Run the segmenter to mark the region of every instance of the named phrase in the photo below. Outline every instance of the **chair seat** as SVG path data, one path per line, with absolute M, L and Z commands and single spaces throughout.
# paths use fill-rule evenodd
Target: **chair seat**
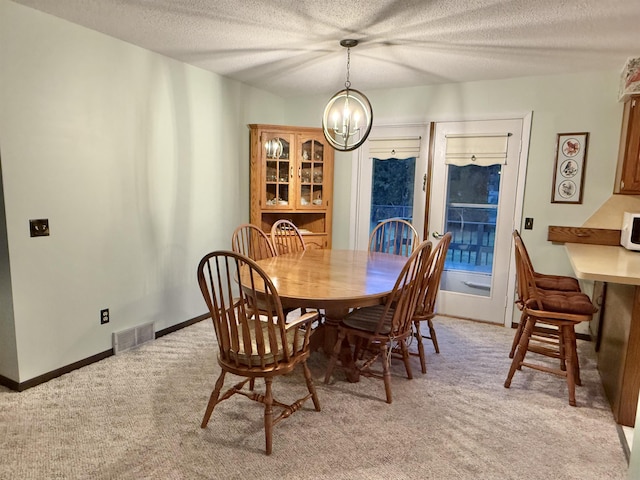
M 346 326 L 350 328 L 367 332 L 374 332 L 380 321 L 385 309 L 385 305 L 377 305 L 373 306 L 360 308 L 351 312 L 343 319 L 342 323 Z M 385 335 L 389 333 L 391 329 L 391 321 L 393 314 L 393 309 L 390 308 L 387 313 L 384 323 L 379 333 Z
M 539 298 L 543 310 L 549 312 L 580 315 L 591 315 L 597 311 L 587 294 L 579 292 L 540 291 L 541 294 Z M 538 309 L 538 302 L 534 299 L 529 299 L 526 303 L 527 309 Z
M 243 332 L 239 329 L 238 336 L 239 347 L 237 351 L 229 351 L 229 359 L 250 367 L 257 366 L 264 364 L 268 365 L 277 363 L 285 359 L 282 343 L 282 337 L 277 335 L 276 340 L 278 352 L 274 357 L 271 351 L 270 342 L 265 340 L 264 347 L 265 351 L 264 355 L 252 354 L 247 355 L 245 349 Z M 286 332 L 287 343 L 290 349 L 293 347 L 293 351 L 288 351 L 291 356 L 302 349 L 304 341 L 304 335 L 298 335 L 296 340 L 296 331 L 293 329 Z M 256 338 L 257 336 L 255 332 L 250 333 L 251 352 L 257 352 L 258 348 Z M 262 332 L 262 337 L 266 339 L 269 333 L 268 327 L 269 321 L 260 321 L 260 325 Z

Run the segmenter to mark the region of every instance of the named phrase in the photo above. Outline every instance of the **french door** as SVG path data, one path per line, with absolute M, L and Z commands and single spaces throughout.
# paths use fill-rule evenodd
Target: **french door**
M 437 311 L 441 314 L 510 325 L 513 312 L 513 290 L 515 285 L 512 254 L 512 230 L 520 222 L 530 116 L 516 119 L 435 123 L 433 131 L 433 146 L 431 195 L 428 218 L 430 240 L 436 244 L 441 235 L 450 230 L 453 236 L 447 256 L 439 293 Z
M 377 223 L 388 218 L 402 218 L 412 223 L 422 239 L 424 226 L 427 183 L 428 128 L 426 124 L 374 127 L 369 138 L 355 154 L 353 175 L 356 187 L 352 192 L 352 209 L 354 221 L 351 226 L 351 247 L 360 250 L 367 250 L 369 235 Z

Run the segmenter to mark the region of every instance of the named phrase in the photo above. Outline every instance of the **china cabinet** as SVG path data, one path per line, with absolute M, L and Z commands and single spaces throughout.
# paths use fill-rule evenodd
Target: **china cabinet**
M 633 95 L 625 103 L 624 107 L 618 163 L 614 193 L 640 195 L 640 95 Z
M 333 150 L 326 141 L 320 128 L 250 124 L 250 221 L 268 233 L 275 222 L 280 219 L 286 219 L 292 221 L 302 233 L 308 248 L 330 248 L 332 232 Z

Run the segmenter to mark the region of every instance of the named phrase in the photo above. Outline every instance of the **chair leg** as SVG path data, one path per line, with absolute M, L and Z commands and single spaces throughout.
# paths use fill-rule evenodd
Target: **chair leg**
M 426 358 L 425 351 L 422 339 L 422 336 L 420 328 L 420 321 L 414 321 L 415 332 L 415 336 L 417 343 L 418 353 L 421 365 L 421 370 L 424 375 L 427 371 L 426 366 Z
M 430 333 L 430 336 L 434 346 L 435 350 L 435 352 L 439 354 L 440 352 L 436 334 L 435 329 L 433 325 L 432 319 L 429 318 L 427 321 L 428 321 L 428 325 Z
M 209 421 L 211 415 L 215 406 L 218 402 L 219 397 L 224 381 L 226 375 L 226 371 L 222 371 L 215 384 L 214 390 L 212 392 L 208 403 L 206 409 L 203 419 L 201 423 L 201 428 L 206 428 Z
M 389 347 L 387 343 L 380 343 L 380 356 L 382 364 L 383 372 L 383 379 L 385 388 L 386 398 L 386 402 L 390 404 L 392 401 L 391 387 L 390 382 L 391 378 L 390 371 L 390 362 Z
M 533 317 L 527 317 L 523 331 L 521 336 L 506 380 L 504 384 L 505 388 L 509 388 L 515 371 L 519 368 L 524 360 L 528 347 L 530 337 L 536 322 Z
M 403 360 L 408 379 L 413 379 L 412 371 L 410 363 L 410 357 L 408 347 L 405 340 L 400 341 L 400 346 Z
M 573 326 L 561 326 L 562 334 L 566 354 L 566 375 L 569 398 L 569 404 L 572 406 L 576 406 L 575 393 L 575 373 L 574 362 L 575 354 L 572 348 L 571 334 L 570 330 Z
M 324 384 L 330 383 L 329 382 L 334 369 L 339 355 L 343 341 L 346 336 L 346 332 L 339 328 L 338 337 L 334 346 L 334 350 L 333 351 L 326 370 Z
M 526 322 L 526 314 L 523 312 L 521 315 L 520 321 L 516 330 L 509 355 L 509 358 L 513 358 L 517 347 L 521 337 L 524 326 Z
M 308 367 L 306 360 L 302 363 L 303 371 L 309 393 L 311 394 L 313 403 L 316 411 L 321 411 L 321 407 L 312 378 L 311 373 Z
M 266 389 L 265 387 L 264 404 L 265 404 L 264 417 L 265 439 L 266 445 L 266 454 L 269 455 L 272 453 L 272 440 L 273 418 L 273 410 L 272 381 L 271 377 L 266 377 L 265 380 Z

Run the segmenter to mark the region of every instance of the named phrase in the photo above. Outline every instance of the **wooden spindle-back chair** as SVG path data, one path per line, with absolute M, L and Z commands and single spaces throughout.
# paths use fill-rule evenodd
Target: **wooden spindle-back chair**
M 378 224 L 371 233 L 369 239 L 369 251 L 389 253 L 397 255 L 410 256 L 414 249 L 419 243 L 419 237 L 418 233 L 411 223 L 403 219 L 397 218 L 392 218 L 383 221 Z
M 426 272 L 427 280 L 424 285 L 425 287 L 421 293 L 414 315 L 413 321 L 414 325 L 414 333 L 418 343 L 418 354 L 421 364 L 422 373 L 426 373 L 426 359 L 420 326 L 421 322 L 426 321 L 429 329 L 429 335 L 424 337 L 432 340 L 436 353 L 440 352 L 436 334 L 432 320 L 436 314 L 436 302 L 447 253 L 452 237 L 451 233 L 447 232 L 440 239 L 439 243 L 432 251 L 430 255 Z
M 384 383 L 387 403 L 392 403 L 390 372 L 391 349 L 397 344 L 401 350 L 407 375 L 410 380 L 412 375 L 406 339 L 412 335 L 412 321 L 422 284 L 426 279 L 425 273 L 431 246 L 431 242 L 424 242 L 415 248 L 399 275 L 392 291 L 387 298 L 385 304 L 356 309 L 345 316 L 338 326 L 338 337 L 325 376 L 325 383 L 329 383 L 344 341 L 348 337 L 356 341 L 356 345 L 363 344 L 367 345 L 363 359 L 359 359 L 359 352 L 357 347 L 353 355 L 354 359 L 361 360 L 361 364 L 356 363 L 357 374 L 383 379 Z M 371 366 L 379 358 L 382 364 L 382 372 L 372 370 Z
M 232 250 L 237 253 L 240 253 L 254 260 L 259 260 L 272 257 L 277 255 L 275 250 L 268 235 L 257 226 L 252 224 L 242 224 L 235 229 L 232 235 Z
M 273 224 L 271 230 L 271 241 L 278 255 L 306 250 L 306 246 L 302 235 L 296 226 L 288 220 L 280 219 Z
M 227 251 L 216 251 L 207 255 L 200 261 L 197 272 L 198 283 L 211 316 L 218 344 L 218 361 L 221 371 L 210 397 L 201 425 L 205 429 L 216 405 L 238 393 L 250 399 L 264 404 L 264 417 L 266 453 L 270 454 L 272 450 L 272 430 L 275 425 L 301 408 L 310 397 L 317 412 L 321 408 L 307 363 L 310 351 L 309 347 L 310 325 L 318 316 L 316 312 L 304 314 L 287 324 L 278 292 L 271 280 L 256 262 L 243 255 Z M 299 363 L 302 367 L 308 394 L 290 404 L 282 403 L 274 398 L 272 392 L 273 377 L 290 373 Z M 233 386 L 221 394 L 226 374 L 244 377 L 244 381 Z M 255 378 L 264 378 L 265 390 L 261 393 L 254 391 Z M 282 409 L 278 415 L 274 414 L 274 407 Z M 242 389 L 249 382 L 248 390 Z M 260 302 L 260 309 L 255 307 Z

